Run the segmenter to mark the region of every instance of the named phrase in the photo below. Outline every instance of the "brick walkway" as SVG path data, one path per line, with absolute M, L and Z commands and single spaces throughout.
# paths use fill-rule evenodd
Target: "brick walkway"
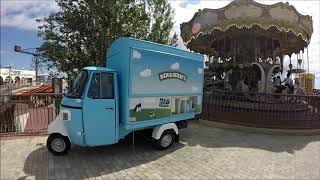
M 57 157 L 50 154 L 45 147 L 46 137 L 34 137 L 10 140 L 1 140 L 1 179 L 82 179 L 86 178 L 99 179 L 131 179 L 135 178 L 146 179 L 203 179 L 207 178 L 214 179 L 218 178 L 223 179 L 320 179 L 320 136 L 286 136 L 258 134 L 207 127 L 201 124 L 193 124 L 181 132 L 181 142 L 171 149 L 166 151 L 155 151 L 150 144 L 141 138 L 136 138 L 137 140 L 134 153 L 128 142 L 124 142 L 111 146 L 91 148 L 74 147 L 67 156 Z

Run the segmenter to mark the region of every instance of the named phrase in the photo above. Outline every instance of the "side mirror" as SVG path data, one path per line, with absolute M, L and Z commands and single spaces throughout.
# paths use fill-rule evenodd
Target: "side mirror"
M 67 84 L 64 90 L 63 91 L 63 95 L 66 96 L 72 92 L 73 88 L 73 80 L 69 80 L 68 82 L 67 80 Z
M 68 85 L 68 93 L 72 92 L 72 91 L 74 87 L 73 88 L 74 80 L 69 80 Z

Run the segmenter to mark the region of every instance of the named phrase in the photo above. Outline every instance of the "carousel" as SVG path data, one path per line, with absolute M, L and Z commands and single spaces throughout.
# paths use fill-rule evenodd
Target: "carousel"
M 292 6 L 287 3 L 278 3 L 270 5 L 266 5 L 258 3 L 252 0 L 235 0 L 223 8 L 217 9 L 205 9 L 197 11 L 190 21 L 181 24 L 181 36 L 187 48 L 195 52 L 207 55 L 208 59 L 206 63 L 205 80 L 205 87 L 208 89 L 218 89 L 234 91 L 245 91 L 271 93 L 275 91 L 274 86 L 274 81 L 276 77 L 294 73 L 299 74 L 305 72 L 300 65 L 306 61 L 304 54 L 309 52 L 307 48 L 313 32 L 312 19 L 309 15 L 302 15 Z M 284 58 L 287 54 L 289 57 L 288 68 L 284 67 Z M 297 60 L 297 67 L 292 67 L 291 59 Z M 286 68 L 288 72 L 283 72 Z
M 207 59 L 205 63 L 205 92 L 203 100 L 203 107 L 202 118 L 209 120 L 259 127 L 278 128 L 290 128 L 301 129 L 320 128 L 320 99 L 309 96 L 296 95 L 290 90 L 290 86 L 286 87 L 282 84 L 285 77 L 291 78 L 305 72 L 302 64 L 308 64 L 308 47 L 313 31 L 313 25 L 311 16 L 301 14 L 291 5 L 282 2 L 269 5 L 261 4 L 252 0 L 235 0 L 226 6 L 219 9 L 203 9 L 196 12 L 191 20 L 180 25 L 182 39 L 189 50 L 206 55 Z M 300 84 L 296 80 L 295 85 Z

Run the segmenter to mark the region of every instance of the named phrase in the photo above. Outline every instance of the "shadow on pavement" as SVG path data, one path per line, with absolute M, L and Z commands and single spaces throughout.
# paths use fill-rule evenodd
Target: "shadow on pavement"
M 141 136 L 136 136 L 135 141 L 134 152 L 133 149 L 131 135 L 124 140 L 114 145 L 95 147 L 87 147 L 73 146 L 68 154 L 64 156 L 54 156 L 48 151 L 45 144 L 37 144 L 42 147 L 30 153 L 25 162 L 23 171 L 30 176 L 35 176 L 36 179 L 48 179 L 48 177 L 60 177 L 63 179 L 69 178 L 74 179 L 78 179 L 94 177 L 116 172 L 148 163 L 156 160 L 185 146 L 179 142 L 167 150 L 162 151 L 156 150 L 152 147 L 151 142 L 149 142 Z M 25 179 L 25 176 L 18 179 Z
M 152 163 L 159 164 L 167 164 L 158 160 L 162 157 L 169 156 L 166 160 L 174 161 L 185 157 L 180 154 L 187 154 L 186 157 L 194 158 L 202 152 L 215 156 L 224 155 L 224 156 L 230 152 L 230 156 L 239 155 L 250 158 L 250 154 L 255 153 L 257 157 L 265 155 L 265 153 L 261 153 L 255 150 L 263 150 L 277 153 L 286 152 L 292 154 L 304 148 L 310 143 L 320 141 L 320 135 L 306 136 L 278 135 L 273 135 L 245 132 L 238 130 L 225 129 L 210 127 L 197 123 L 192 123 L 188 128 L 180 131 L 180 139 L 181 143 L 177 143 L 171 148 L 165 151 L 157 151 L 151 146 L 151 142 L 146 141 L 144 138 L 136 136 L 135 147 L 135 151 L 133 152 L 130 136 L 124 141 L 114 145 L 99 147 L 84 147 L 74 146 L 67 156 L 53 156 L 47 149 L 44 144 L 37 144 L 42 147 L 29 154 L 24 165 L 24 172 L 29 175 L 33 176 L 37 179 L 43 179 L 46 177 L 56 177 L 64 179 L 80 179 L 99 176 L 121 171 L 122 170 L 133 168 L 149 168 L 153 166 Z M 207 150 L 197 150 L 196 146 L 212 148 Z M 238 148 L 245 149 L 245 151 L 239 151 Z M 181 148 L 183 148 L 182 151 L 174 152 Z M 316 153 L 315 149 L 310 149 Z M 150 163 L 148 166 L 143 165 Z M 19 179 L 24 179 L 24 176 Z
M 192 126 L 180 132 L 180 141 L 186 142 L 187 146 L 199 146 L 213 148 L 225 148 L 232 147 L 247 148 L 260 149 L 273 152 L 283 152 L 294 153 L 295 151 L 303 149 L 305 146 L 312 142 L 320 141 L 320 135 L 290 135 L 268 134 L 249 132 L 241 130 L 222 129 L 222 128 L 209 127 L 199 123 L 193 123 Z

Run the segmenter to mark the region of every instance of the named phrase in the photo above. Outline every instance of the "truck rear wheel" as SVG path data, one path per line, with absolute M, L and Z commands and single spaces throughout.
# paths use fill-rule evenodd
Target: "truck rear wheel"
M 160 139 L 155 140 L 155 147 L 160 150 L 165 150 L 169 148 L 175 141 L 175 135 L 171 130 L 167 130 L 163 132 L 160 138 Z
M 71 147 L 71 143 L 68 137 L 64 136 L 60 134 L 54 133 L 56 134 L 50 134 L 47 140 L 47 147 L 50 152 L 55 155 L 64 155 L 68 153 Z

